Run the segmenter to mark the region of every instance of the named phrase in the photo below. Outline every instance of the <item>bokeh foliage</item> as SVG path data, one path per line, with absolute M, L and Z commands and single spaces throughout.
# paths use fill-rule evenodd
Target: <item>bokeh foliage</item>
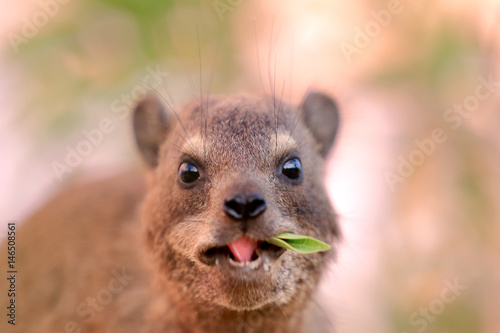
M 128 0 L 90 0 L 86 1 L 73 1 L 61 6 L 58 14 L 51 18 L 46 26 L 41 27 L 35 36 L 19 46 L 19 51 L 8 50 L 7 59 L 9 65 L 17 70 L 18 81 L 14 83 L 13 90 L 24 90 L 18 121 L 25 124 L 36 123 L 29 131 L 37 142 L 49 142 L 55 139 L 62 139 L 80 127 L 90 113 L 102 113 L 106 110 L 88 110 L 88 103 L 101 103 L 104 109 L 110 101 L 137 81 L 148 66 L 154 68 L 159 65 L 165 72 L 173 72 L 171 85 L 178 84 L 175 73 L 186 78 L 199 73 L 201 61 L 204 75 L 213 70 L 216 54 L 221 65 L 218 69 L 219 82 L 230 83 L 235 74 L 235 62 L 231 56 L 234 47 L 231 38 L 232 30 L 228 28 L 230 20 L 220 21 L 210 4 L 199 0 L 181 1 L 167 0 L 163 1 L 153 0 L 138 1 Z M 190 89 L 199 89 L 199 80 Z

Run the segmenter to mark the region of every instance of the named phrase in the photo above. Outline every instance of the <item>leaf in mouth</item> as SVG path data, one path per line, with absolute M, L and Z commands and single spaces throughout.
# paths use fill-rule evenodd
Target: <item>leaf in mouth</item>
M 299 253 L 305 254 L 326 251 L 330 249 L 330 245 L 311 237 L 300 235 L 293 234 L 289 233 L 283 233 L 265 240 L 270 243 L 276 246 L 292 250 Z

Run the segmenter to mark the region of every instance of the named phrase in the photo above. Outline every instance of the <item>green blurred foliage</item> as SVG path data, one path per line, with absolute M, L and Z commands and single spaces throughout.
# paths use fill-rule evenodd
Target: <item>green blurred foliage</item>
M 20 44 L 18 54 L 13 51 L 7 55 L 9 65 L 17 69 L 18 81 L 14 89 L 23 92 L 18 122 L 24 124 L 35 123 L 28 131 L 38 144 L 64 138 L 73 132 L 80 130 L 85 119 L 92 116 L 83 111 L 86 104 L 100 101 L 104 103 L 103 108 L 109 105 L 109 101 L 130 89 L 131 84 L 136 84 L 148 66 L 155 68 L 159 65 L 164 72 L 183 72 L 187 77 L 200 71 L 200 54 L 203 59 L 203 72 L 209 72 L 214 64 L 214 54 L 222 55 L 224 65 L 219 74 L 223 79 L 215 82 L 230 82 L 235 75 L 235 62 L 231 58 L 232 50 L 231 29 L 227 28 L 231 21 L 220 22 L 210 3 L 202 4 L 200 0 L 180 1 L 168 0 L 164 1 L 152 0 L 141 1 L 129 0 L 89 0 L 72 2 L 61 6 L 59 12 L 26 43 Z M 200 83 L 196 82 L 191 89 L 198 89 Z M 98 114 L 99 110 L 91 111 Z

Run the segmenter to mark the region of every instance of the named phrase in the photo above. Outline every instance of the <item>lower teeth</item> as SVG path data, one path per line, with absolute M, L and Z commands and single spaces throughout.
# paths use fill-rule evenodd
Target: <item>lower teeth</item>
M 238 267 L 247 267 L 253 269 L 257 268 L 260 263 L 260 257 L 258 257 L 254 260 L 245 262 L 241 262 L 237 261 L 230 257 L 229 258 L 229 262 L 234 265 Z

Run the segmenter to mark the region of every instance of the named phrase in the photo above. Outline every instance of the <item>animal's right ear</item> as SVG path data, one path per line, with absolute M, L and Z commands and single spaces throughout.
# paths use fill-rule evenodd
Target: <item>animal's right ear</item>
M 322 93 L 313 91 L 308 93 L 302 105 L 303 113 L 303 120 L 308 127 L 319 146 L 319 152 L 323 157 L 327 155 L 332 146 L 338 131 L 339 123 L 339 112 L 336 103 L 328 96 Z
M 137 104 L 134 110 L 133 119 L 133 125 L 136 142 L 144 160 L 149 167 L 154 168 L 158 165 L 158 158 L 160 146 L 166 137 L 169 127 L 169 118 L 162 104 L 156 95 L 150 94 Z

